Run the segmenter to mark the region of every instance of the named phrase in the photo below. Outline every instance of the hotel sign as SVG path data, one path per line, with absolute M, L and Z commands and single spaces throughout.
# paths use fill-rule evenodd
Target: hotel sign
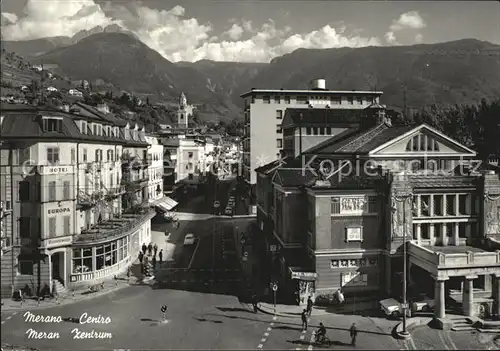
M 65 236 L 63 237 L 59 237 L 47 239 L 43 239 L 41 242 L 41 247 L 48 248 L 63 246 L 70 245 L 72 242 L 72 236 Z
M 64 207 L 66 208 L 61 208 L 49 209 L 47 212 L 48 215 L 52 215 L 67 214 L 71 213 L 71 209 L 68 207 Z
M 39 166 L 38 174 L 43 175 L 52 175 L 65 174 L 69 174 L 73 173 L 73 167 L 67 166 Z

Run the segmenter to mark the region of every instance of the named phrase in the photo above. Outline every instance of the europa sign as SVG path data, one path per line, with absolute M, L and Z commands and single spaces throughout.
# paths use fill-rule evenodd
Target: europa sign
M 47 211 L 48 215 L 54 215 L 58 214 L 71 213 L 71 209 L 67 207 L 66 208 L 62 208 L 50 209 Z

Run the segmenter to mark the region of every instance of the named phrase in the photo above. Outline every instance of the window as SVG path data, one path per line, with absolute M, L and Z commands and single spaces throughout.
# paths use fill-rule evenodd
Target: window
M 285 104 L 290 104 L 291 103 L 290 98 L 290 96 L 285 96 L 284 101 L 285 99 Z
M 276 139 L 277 143 L 277 148 L 282 148 L 283 146 L 283 140 L 281 139 Z
M 71 199 L 70 190 L 70 182 L 68 181 L 64 181 L 63 184 L 63 199 L 65 200 L 69 200 Z
M 95 150 L 95 162 L 99 162 L 100 161 L 99 156 L 100 155 L 99 150 Z
M 428 223 L 422 223 L 421 226 L 421 238 L 424 239 L 430 239 L 430 224 Z
M 333 105 L 340 105 L 341 103 L 341 98 L 337 96 L 331 96 L 330 99 L 330 103 Z
M 325 128 L 323 127 L 319 127 L 319 135 L 325 135 Z
M 460 222 L 459 225 L 459 238 L 466 238 L 466 228 L 468 225 L 468 223 Z
M 54 118 L 43 118 L 43 131 L 46 132 L 61 132 L 62 130 L 62 119 Z
M 352 96 L 348 96 L 350 97 L 347 97 L 348 104 L 352 105 L 354 104 L 354 100 Z
M 443 216 L 443 195 L 434 195 L 434 207 L 433 205 L 434 214 L 432 215 L 439 216 Z
M 367 286 L 368 284 L 368 276 L 367 274 L 363 274 L 359 272 L 349 272 L 345 273 L 341 273 L 341 280 L 342 287 L 347 286 Z
M 87 149 L 83 148 L 85 149 L 82 149 L 82 158 L 83 162 L 87 162 Z
M 318 128 L 317 127 L 313 127 L 312 129 L 313 131 L 313 135 L 318 135 Z
M 263 103 L 266 104 L 270 104 L 270 96 L 263 96 Z
M 455 210 L 455 206 L 456 200 L 455 195 L 447 195 L 446 198 L 446 215 L 452 216 L 456 215 Z
M 49 193 L 49 201 L 56 201 L 56 182 L 54 181 L 50 181 L 48 185 Z
M 117 240 L 108 244 L 102 246 L 96 247 L 96 270 L 102 269 L 106 267 L 109 267 L 117 263 Z
M 97 134 L 97 126 L 98 125 L 94 124 L 91 126 L 93 127 L 92 129 L 92 133 L 95 137 Z
M 307 104 L 308 100 L 306 96 L 297 96 L 296 100 L 297 102 L 297 104 Z
M 334 214 L 340 214 L 340 199 L 338 198 L 332 198 L 331 203 L 331 213 Z
M 274 102 L 279 104 L 280 102 L 280 96 L 274 96 Z
M 30 217 L 20 217 L 19 220 L 19 236 L 22 238 L 30 238 L 31 236 Z
M 118 262 L 119 262 L 128 257 L 128 238 L 127 236 L 123 238 L 118 240 Z
M 19 151 L 19 164 L 24 164 L 27 162 L 31 161 L 30 147 L 25 147 L 27 148 L 21 149 Z
M 71 154 L 71 163 L 72 165 L 75 164 L 76 160 L 76 153 L 74 148 L 71 148 L 70 152 Z
M 460 194 L 462 195 L 459 195 L 459 215 L 467 215 L 467 203 L 469 198 L 468 195 L 464 194 Z
M 362 234 L 362 227 L 347 227 L 346 230 L 346 236 L 345 241 L 348 242 L 359 241 L 363 241 Z
M 311 135 L 311 127 L 306 127 L 306 135 Z
M 430 196 L 428 195 L 421 195 L 420 198 L 420 205 L 421 207 L 420 212 L 420 216 L 422 216 L 426 217 L 430 216 Z
M 280 124 L 279 123 L 276 127 L 276 131 L 279 135 L 280 134 L 282 133 L 282 129 Z
M 81 123 L 82 128 L 81 129 L 82 134 L 87 134 L 87 122 L 83 121 Z
M 60 162 L 59 152 L 59 148 L 47 148 L 47 162 L 50 164 L 56 164 Z
M 73 269 L 72 271 L 74 274 L 90 272 L 93 271 L 92 260 L 92 248 L 86 248 L 82 249 L 73 249 Z
M 32 261 L 19 261 L 19 273 L 22 275 L 33 275 L 33 265 L 34 265 Z
M 411 138 L 408 142 L 406 146 L 406 151 L 439 151 L 439 147 L 438 143 L 434 139 L 427 135 L 422 134 L 414 136 L 412 139 Z
M 252 96 L 251 99 L 251 103 L 255 103 L 255 96 Z
M 369 196 L 368 199 L 368 205 L 367 209 L 368 213 L 378 213 L 378 206 L 377 197 L 375 196 Z
M 193 152 L 188 152 L 188 157 L 191 158 L 193 157 Z
M 19 201 L 21 202 L 25 202 L 30 201 L 30 183 L 27 181 L 23 181 L 19 182 Z
M 51 238 L 57 236 L 56 231 L 57 231 L 56 226 L 56 219 L 55 217 L 51 217 L 50 219 L 49 217 L 49 227 L 48 232 L 49 230 L 48 236 Z
M 63 219 L 63 235 L 70 235 L 71 233 L 71 224 L 70 226 L 71 221 L 71 217 L 69 216 L 64 216 Z
M 281 110 L 276 110 L 276 118 L 278 119 L 282 119 L 283 115 L 283 111 Z
M 446 223 L 445 225 L 446 229 L 446 233 L 448 238 L 452 237 L 454 233 L 454 228 L 455 224 L 453 223 Z

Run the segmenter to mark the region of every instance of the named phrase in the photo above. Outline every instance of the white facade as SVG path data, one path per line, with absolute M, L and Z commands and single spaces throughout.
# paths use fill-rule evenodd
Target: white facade
M 153 136 L 146 136 L 146 139 L 149 144 L 147 153 L 150 164 L 148 169 L 149 175 L 148 189 L 149 197 L 150 202 L 163 198 L 163 157 L 164 147 L 158 142 L 158 138 Z
M 243 177 L 250 184 L 256 184 L 256 174 L 254 170 L 258 167 L 277 159 L 279 153 L 283 148 L 283 139 L 281 124 L 287 108 L 298 108 L 311 107 L 339 109 L 365 109 L 373 103 L 379 103 L 379 98 L 384 93 L 375 91 L 340 91 L 318 90 L 285 90 L 263 89 L 254 89 L 240 96 L 245 99 L 245 135 L 243 139 Z M 316 85 L 323 86 L 324 82 L 312 82 Z

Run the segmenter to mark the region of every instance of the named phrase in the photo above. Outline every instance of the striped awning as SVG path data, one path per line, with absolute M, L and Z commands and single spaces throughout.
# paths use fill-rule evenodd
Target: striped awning
M 178 205 L 178 202 L 173 199 L 169 197 L 164 197 L 160 199 L 155 201 L 153 204 L 155 206 L 166 212 L 170 211 Z

